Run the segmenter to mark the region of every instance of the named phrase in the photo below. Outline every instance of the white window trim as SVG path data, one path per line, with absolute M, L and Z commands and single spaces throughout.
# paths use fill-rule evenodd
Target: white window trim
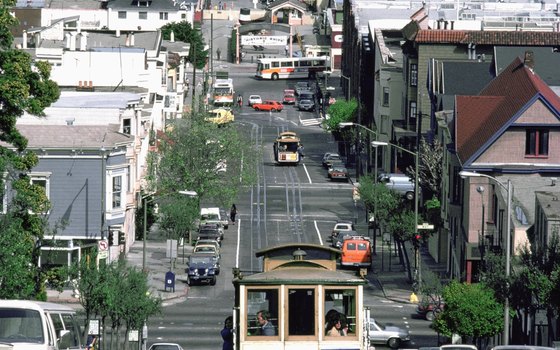
M 127 203 L 126 203 L 129 180 L 128 177 L 129 177 L 128 166 L 116 168 L 107 171 L 106 194 L 106 212 L 113 212 L 123 210 L 126 208 Z M 119 207 L 113 207 L 113 192 L 112 188 L 113 184 L 113 178 L 122 176 L 121 183 L 121 188 L 120 192 L 121 196 L 121 202 Z

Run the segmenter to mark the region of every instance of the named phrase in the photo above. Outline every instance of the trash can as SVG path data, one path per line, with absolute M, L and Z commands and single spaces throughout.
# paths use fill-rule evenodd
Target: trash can
M 172 271 L 168 271 L 165 275 L 165 285 L 164 289 L 166 292 L 169 287 L 170 291 L 175 292 L 175 275 Z

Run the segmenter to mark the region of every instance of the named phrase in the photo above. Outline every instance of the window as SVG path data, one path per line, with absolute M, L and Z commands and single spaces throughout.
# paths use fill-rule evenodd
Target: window
M 279 313 L 278 306 L 279 301 L 278 294 L 279 296 L 278 289 L 249 289 L 247 292 L 247 336 L 266 336 L 265 332 L 275 333 L 272 335 L 278 335 L 278 326 L 280 323 L 278 317 Z
M 159 19 L 162 20 L 168 20 L 168 12 L 160 12 L 159 15 Z
M 387 115 L 381 115 L 381 121 L 380 130 L 381 134 L 387 134 L 389 129 L 389 116 Z
M 125 11 L 118 11 L 118 18 L 121 19 L 126 19 L 127 17 L 127 12 Z
M 461 167 L 453 167 L 452 182 L 453 186 L 452 188 L 451 199 L 452 203 L 453 203 L 457 204 L 461 202 L 461 178 L 459 175 L 460 170 L 461 172 Z
M 139 12 L 139 19 L 142 20 L 146 20 L 147 18 L 147 12 Z
M 123 191 L 122 182 L 122 175 L 120 176 L 116 176 L 112 177 L 112 208 L 115 209 L 121 208 L 122 204 L 122 189 Z
M 413 63 L 410 66 L 410 85 L 413 86 L 417 86 L 418 82 L 418 68 L 417 64 Z
M 389 104 L 389 91 L 390 93 L 389 87 L 383 87 L 383 106 L 388 106 Z
M 293 67 L 293 65 L 292 61 L 283 61 L 285 62 L 281 62 L 281 67 Z
M 125 119 L 123 119 L 123 133 L 126 134 L 130 135 L 131 133 L 131 119 L 129 118 Z
M 186 14 L 181 14 L 181 19 L 186 19 Z
M 288 336 L 302 336 L 315 335 L 315 290 L 311 288 L 304 288 L 298 289 L 292 288 L 288 290 L 288 319 L 289 317 L 288 332 Z
M 410 101 L 409 110 L 409 118 L 411 119 L 415 119 L 417 116 L 417 105 L 416 101 Z
M 548 156 L 549 130 L 545 129 L 531 129 L 526 131 L 525 156 L 544 157 Z
M 273 61 L 272 63 L 271 61 L 271 66 L 272 68 L 276 68 L 280 67 L 280 65 L 278 61 Z
M 324 325 L 325 335 L 329 335 L 333 336 L 338 334 L 333 332 L 328 333 L 331 328 L 335 327 L 337 331 L 339 326 L 341 335 L 352 336 L 356 336 L 356 289 L 325 289 L 324 296 L 325 327 Z M 335 325 L 338 320 L 340 320 L 340 326 Z M 344 328 L 346 324 L 347 329 Z
M 44 176 L 38 176 L 30 175 L 31 179 L 31 184 L 39 186 L 43 188 L 45 192 L 47 198 L 51 198 L 49 196 L 49 181 L 48 177 Z

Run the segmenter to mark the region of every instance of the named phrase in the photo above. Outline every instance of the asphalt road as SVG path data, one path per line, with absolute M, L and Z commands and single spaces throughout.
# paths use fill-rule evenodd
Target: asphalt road
M 337 146 L 333 141 L 331 135 L 318 126 L 303 126 L 301 122 L 318 117 L 313 112 L 299 112 L 295 107 L 287 106 L 281 113 L 256 112 L 244 105 L 240 111 L 236 111 L 236 123 L 246 135 L 248 141 L 260 151 L 258 155 L 263 158 L 258 167 L 258 183 L 242 194 L 236 204 L 238 209 L 238 223 L 227 229 L 222 249 L 222 271 L 215 286 L 204 285 L 191 287 L 186 300 L 178 300 L 166 305 L 162 316 L 149 320 L 149 344 L 158 341 L 175 342 L 190 350 L 205 349 L 219 349 L 222 343 L 220 332 L 225 318 L 233 313 L 234 295 L 232 283 L 232 267 L 237 266 L 243 271 L 261 271 L 261 261 L 255 257 L 255 251 L 268 246 L 291 242 L 303 242 L 325 244 L 335 222 L 340 219 L 355 219 L 359 214 L 352 199 L 352 183 L 330 182 L 320 162 L 324 151 L 337 151 Z M 365 304 L 371 307 L 372 313 L 378 321 L 409 328 L 413 340 L 404 346 L 411 348 L 436 345 L 437 335 L 430 329 L 427 321 L 413 318 L 415 305 L 398 303 L 366 294 Z M 298 166 L 278 166 L 273 163 L 272 143 L 278 133 L 287 129 L 299 133 L 305 148 L 304 162 Z M 293 85 L 296 81 L 258 81 L 251 77 L 251 73 L 239 74 L 233 79 L 237 93 L 242 93 L 245 99 L 251 94 L 259 94 L 265 99 L 281 100 L 283 90 Z

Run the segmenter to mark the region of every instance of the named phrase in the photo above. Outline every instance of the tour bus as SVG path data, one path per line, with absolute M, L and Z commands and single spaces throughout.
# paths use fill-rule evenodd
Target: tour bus
M 234 95 L 233 80 L 230 78 L 226 79 L 216 79 L 213 85 L 212 90 L 212 94 L 213 104 L 217 106 L 229 106 L 233 105 L 234 101 Z
M 262 272 L 246 272 L 238 268 L 234 268 L 235 303 L 233 312 L 234 324 L 234 340 L 237 350 L 308 350 L 331 349 L 364 350 L 369 349 L 369 330 L 365 321 L 369 319 L 370 310 L 363 307 L 363 286 L 368 283 L 361 273 L 336 270 L 336 262 L 340 254 L 340 250 L 320 245 L 305 243 L 292 243 L 268 248 L 258 251 L 255 256 L 262 259 Z M 333 318 L 341 321 L 348 327 L 343 330 L 333 332 Z
M 15 300 L 0 300 L 0 344 L 10 344 L 12 350 L 44 350 L 83 349 L 81 344 L 79 327 L 76 318 L 75 311 L 69 306 L 46 302 Z
M 282 58 L 264 58 L 257 60 L 257 66 L 256 77 L 260 79 L 269 79 L 274 80 L 281 79 L 304 78 L 314 78 L 318 72 L 323 72 L 328 69 L 328 64 L 326 56 L 321 57 L 304 57 Z
M 274 143 L 273 147 L 274 157 L 277 164 L 295 164 L 297 165 L 300 161 L 300 155 L 297 148 L 301 145 L 300 140 L 296 133 L 291 131 L 287 131 L 279 134 Z

